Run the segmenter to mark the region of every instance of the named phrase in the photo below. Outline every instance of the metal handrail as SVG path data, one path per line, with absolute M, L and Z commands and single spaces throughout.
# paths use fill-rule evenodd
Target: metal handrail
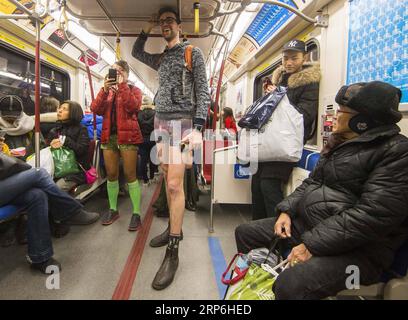
M 311 23 L 314 23 L 314 25 L 320 27 L 324 27 L 324 28 L 328 27 L 327 23 L 321 21 L 317 18 L 312 18 L 307 16 L 297 9 L 290 5 L 279 1 L 271 0 L 253 0 L 248 2 L 253 3 L 255 3 L 270 4 L 279 6 L 287 9 L 303 19 Z M 230 2 L 236 3 L 240 3 L 243 1 L 239 0 L 227 0 Z

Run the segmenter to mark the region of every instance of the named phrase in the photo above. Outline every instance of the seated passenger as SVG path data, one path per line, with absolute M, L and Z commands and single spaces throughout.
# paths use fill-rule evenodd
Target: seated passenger
M 376 81 L 367 83 L 359 83 L 342 87 L 335 98 L 339 106 L 329 141 L 322 151 L 320 160 L 311 175 L 289 196 L 277 205 L 278 218 L 269 218 L 241 225 L 236 229 L 235 234 L 238 251 L 245 253 L 255 248 L 268 247 L 274 237 L 280 237 L 283 245 L 292 251 L 288 258 L 292 267 L 282 272 L 275 282 L 273 289 L 277 299 L 319 299 L 335 295 L 346 287 L 346 279 L 350 276 L 347 266 L 358 266 L 361 285 L 369 285 L 378 282 L 383 271 L 390 267 L 396 251 L 408 237 L 408 139 L 399 133 L 400 129 L 396 124 L 401 120 L 402 116 L 398 109 L 401 96 L 400 90 L 386 83 Z
M 50 131 L 47 137 L 47 140 L 52 148 L 59 148 L 63 146 L 74 151 L 77 161 L 85 170 L 89 170 L 91 166 L 88 160 L 88 155 L 90 140 L 88 134 L 87 128 L 80 123 L 83 117 L 83 111 L 81 107 L 77 102 L 71 101 L 65 101 L 60 106 L 57 113 L 58 125 Z M 67 192 L 71 191 L 75 186 L 86 183 L 86 178 L 85 173 L 82 169 L 81 172 L 64 177 L 59 179 L 56 183 L 59 188 Z
M 10 164 L 16 161 L 14 160 L 10 161 L 10 157 L 0 153 L 0 190 L 7 190 L 7 192 L 0 192 L 0 207 L 9 204 L 14 205 L 27 211 L 28 219 L 27 225 L 28 251 L 29 262 L 32 268 L 40 271 L 46 273 L 47 267 L 52 265 L 57 267 L 61 271 L 61 266 L 59 262 L 53 258 L 53 251 L 48 216 L 49 212 L 55 220 L 65 224 L 80 225 L 90 224 L 98 220 L 100 214 L 85 211 L 82 205 L 67 194 L 59 189 L 47 172 L 43 169 L 38 170 L 30 167 L 22 162 L 18 162 L 13 168 L 13 172 L 18 172 L 10 175 Z
M 50 96 L 44 96 L 41 98 L 40 115 L 40 130 L 44 137 L 47 137 L 52 128 L 56 127 L 57 117 L 57 110 L 60 104 L 58 100 Z
M 0 99 L 0 130 L 5 133 L 5 142 L 8 146 L 12 155 L 17 157 L 25 161 L 27 157 L 35 152 L 35 144 L 34 119 L 23 112 L 23 104 L 20 98 L 16 96 L 11 95 L 5 96 Z M 40 137 L 41 147 L 46 147 L 41 134 Z

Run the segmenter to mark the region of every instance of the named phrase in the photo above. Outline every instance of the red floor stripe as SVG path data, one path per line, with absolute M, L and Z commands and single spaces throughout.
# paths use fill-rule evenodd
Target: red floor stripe
M 138 268 L 140 264 L 144 249 L 151 226 L 153 219 L 153 208 L 152 206 L 158 197 L 160 192 L 161 186 L 163 179 L 161 178 L 159 182 L 153 195 L 145 216 L 142 222 L 142 229 L 138 231 L 138 234 L 136 238 L 118 283 L 112 297 L 112 300 L 128 300 L 130 296 L 136 276 Z

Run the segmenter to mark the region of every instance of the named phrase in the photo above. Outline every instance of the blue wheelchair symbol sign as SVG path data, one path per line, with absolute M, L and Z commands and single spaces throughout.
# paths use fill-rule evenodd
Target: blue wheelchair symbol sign
M 234 178 L 237 179 L 249 179 L 250 177 L 250 172 L 249 167 L 246 167 L 240 164 L 235 164 L 234 167 Z

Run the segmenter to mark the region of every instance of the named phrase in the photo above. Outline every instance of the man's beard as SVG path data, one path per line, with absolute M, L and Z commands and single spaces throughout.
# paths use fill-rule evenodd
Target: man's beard
M 164 36 L 165 40 L 169 42 L 175 39 L 177 35 L 177 33 L 175 31 L 171 30 L 169 35 L 168 36 Z

